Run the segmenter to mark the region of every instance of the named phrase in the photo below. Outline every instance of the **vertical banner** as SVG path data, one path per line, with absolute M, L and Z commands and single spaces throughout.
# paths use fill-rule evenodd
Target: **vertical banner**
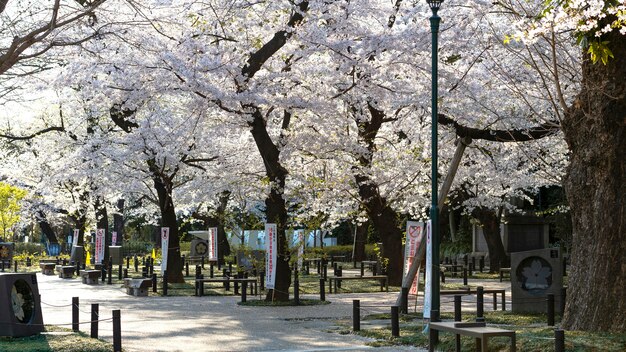
M 296 231 L 298 238 L 298 257 L 297 262 L 298 268 L 302 268 L 303 264 L 305 241 L 304 230 L 298 230 Z
M 423 234 L 425 229 L 425 225 L 423 222 L 411 221 L 407 221 L 406 235 L 404 259 L 404 267 L 403 271 L 405 278 L 408 273 L 410 267 L 416 256 L 418 252 L 419 246 L 422 240 Z M 418 291 L 418 280 L 413 279 L 412 282 L 409 293 L 413 295 L 417 295 Z
M 112 234 L 111 244 L 112 246 L 116 246 L 117 240 L 117 232 L 115 231 L 113 231 Z
M 265 240 L 266 254 L 265 277 L 265 284 L 267 289 L 273 289 L 275 284 L 276 268 L 276 261 L 277 239 L 276 235 L 277 229 L 277 224 L 265 223 Z
M 78 245 L 79 231 L 79 229 L 74 229 L 73 232 L 72 246 L 75 247 Z
M 208 253 L 209 251 L 209 255 L 208 257 L 209 261 L 217 261 L 218 259 L 218 244 L 217 233 L 218 228 L 216 227 L 211 227 L 210 229 L 209 227 L 208 246 L 209 248 Z
M 427 224 L 426 234 L 427 238 L 426 253 L 426 276 L 425 283 L 424 304 L 424 308 L 423 319 L 430 319 L 431 315 L 432 297 L 432 292 L 431 288 L 432 282 L 432 245 L 431 224 L 430 219 Z
M 162 252 L 161 271 L 161 272 L 162 277 L 167 269 L 168 250 L 169 244 L 169 227 L 162 227 L 161 230 L 161 241 L 162 239 L 161 248 Z
M 97 229 L 96 233 L 95 246 L 95 263 L 97 263 L 102 264 L 103 262 L 105 250 L 105 229 Z

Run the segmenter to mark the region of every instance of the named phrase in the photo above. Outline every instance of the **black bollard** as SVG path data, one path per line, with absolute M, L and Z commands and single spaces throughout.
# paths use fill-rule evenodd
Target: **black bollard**
M 150 276 L 154 273 L 154 261 L 152 260 L 150 260 L 149 270 Z
M 454 298 L 454 320 L 457 321 L 461 321 L 462 319 L 462 307 L 461 302 L 462 304 L 462 295 L 455 295 Z
M 245 282 L 242 282 L 241 295 L 241 302 L 244 303 L 247 301 L 247 282 L 243 281 Z
M 135 254 L 134 259 L 134 266 L 135 272 L 138 272 L 138 267 L 139 265 L 137 256 Z
M 555 309 L 554 311 L 555 305 L 555 299 L 554 294 L 548 294 L 547 297 L 547 325 L 550 326 L 554 326 L 555 324 Z
M 404 314 L 408 314 L 408 302 L 409 288 L 407 287 L 402 287 L 401 290 L 401 312 Z
M 101 279 L 102 283 L 104 283 L 106 279 L 106 277 L 107 271 L 105 266 L 103 265 L 102 264 L 101 273 Z
M 475 268 L 474 263 L 470 263 L 469 268 L 468 275 L 471 276 L 472 276 L 474 271 L 475 271 Z
M 73 297 L 72 300 L 72 329 L 75 333 L 79 331 L 79 297 Z
M 201 258 L 201 265 L 204 270 L 205 267 L 205 258 L 204 254 Z
M 98 330 L 99 310 L 99 304 L 95 303 L 91 305 L 91 330 L 90 337 L 93 338 L 98 338 Z
M 151 278 L 152 288 L 153 292 L 156 293 L 157 291 L 157 274 L 153 274 Z
M 189 264 L 188 260 L 185 264 L 185 276 L 188 277 L 189 277 Z
M 108 271 L 107 284 L 111 285 L 112 283 L 112 263 L 113 262 L 109 261 L 108 266 Z
M 200 265 L 196 265 L 195 273 L 195 277 L 196 279 L 200 278 L 200 276 L 202 273 L 201 267 Z
M 445 277 L 445 272 L 443 269 L 441 272 L 440 270 L 441 282 L 441 283 L 445 283 L 446 275 Z
M 485 321 L 484 316 L 484 289 L 482 286 L 478 286 L 477 289 L 477 314 L 476 321 L 479 322 L 483 322 Z
M 148 276 L 148 268 L 145 266 L 143 266 L 142 269 L 142 278 L 147 278 Z
M 26 266 L 29 267 L 32 265 L 32 261 L 30 256 L 29 255 L 26 259 Z
M 163 289 L 162 287 L 163 292 L 163 296 L 167 296 L 168 294 L 168 282 L 167 275 L 167 271 L 166 269 L 163 273 L 163 283 L 162 281 Z
M 561 329 L 556 329 L 554 330 L 555 342 L 555 352 L 565 352 L 565 342 L 564 344 L 565 336 L 565 331 Z
M 468 285 L 468 277 L 467 268 L 464 267 L 463 272 L 463 285 L 466 286 Z
M 214 267 L 213 263 L 210 263 L 210 278 L 214 278 Z
M 202 296 L 204 295 L 204 283 L 200 282 L 199 285 L 199 295 Z M 204 279 L 204 276 L 201 274 L 199 278 L 202 279 Z
M 78 262 L 76 264 L 76 274 L 77 276 L 80 275 L 81 264 L 82 263 Z
M 400 335 L 399 330 L 400 332 L 399 325 L 399 307 L 397 306 L 392 306 L 391 309 L 391 324 L 392 336 L 395 337 L 399 337 Z
M 360 300 L 353 300 L 353 331 L 360 331 Z
M 364 275 L 364 264 L 362 261 L 360 264 L 360 276 L 363 277 Z
M 481 256 L 479 262 L 479 269 L 481 273 L 483 272 L 485 263 L 484 256 Z
M 126 269 L 123 269 L 123 278 L 128 278 L 128 269 L 124 268 Z
M 112 311 L 113 323 L 113 352 L 122 352 L 121 333 L 121 319 L 120 310 L 114 310 Z
M 16 259 L 14 262 L 14 272 L 17 273 L 18 271 L 18 262 Z
M 265 272 L 263 271 L 259 273 L 260 284 L 260 288 L 261 290 L 265 290 Z
M 342 275 L 342 266 L 338 266 L 336 272 L 335 276 L 341 277 Z M 340 289 L 341 287 L 341 280 L 337 281 L 336 280 L 337 286 L 337 288 Z
M 124 265 L 120 264 L 118 266 L 118 280 L 120 280 L 120 282 L 123 278 L 123 266 Z
M 128 256 L 126 256 L 126 269 L 129 269 L 130 261 L 130 257 Z
M 320 278 L 320 282 L 319 280 L 320 286 L 320 299 L 321 301 L 325 301 L 325 280 L 324 278 Z

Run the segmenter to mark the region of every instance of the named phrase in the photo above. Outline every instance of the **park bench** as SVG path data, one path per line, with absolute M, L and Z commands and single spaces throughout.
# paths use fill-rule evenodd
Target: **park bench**
M 506 311 L 506 306 L 505 289 L 492 289 L 487 288 L 483 289 L 483 294 L 493 294 L 493 311 L 497 310 L 497 295 L 500 294 L 501 296 L 501 305 L 502 311 Z M 439 295 L 472 295 L 477 294 L 477 290 L 471 290 L 468 288 L 464 289 L 450 290 L 441 290 Z
M 222 277 L 217 277 L 213 278 L 200 278 L 195 280 L 196 284 L 196 296 L 204 296 L 204 283 L 221 283 L 226 284 L 227 290 L 231 281 L 236 285 L 241 283 L 251 283 L 253 291 L 250 291 L 255 295 L 258 293 L 257 280 L 256 278 L 244 278 Z M 235 293 L 238 291 L 238 287 L 236 286 Z
M 504 336 L 510 338 L 510 352 L 516 352 L 516 338 L 515 331 L 508 330 L 492 327 L 487 327 L 485 323 L 444 322 L 432 322 L 429 324 L 430 332 L 430 337 L 431 341 L 429 351 L 434 351 L 434 332 L 436 331 L 449 332 L 455 334 L 458 340 L 458 336 L 462 335 L 476 338 L 476 351 L 488 352 L 488 339 L 497 336 Z M 458 343 L 457 344 L 456 352 L 460 352 L 460 344 Z
M 41 262 L 40 265 L 41 271 L 42 269 L 42 274 L 47 275 L 54 275 L 54 271 L 55 269 L 56 263 L 46 262 Z
M 385 275 L 376 275 L 374 276 L 330 276 L 326 278 L 329 280 L 329 293 L 333 293 L 333 286 L 335 293 L 338 293 L 338 282 L 349 280 L 375 280 L 380 282 L 380 289 L 382 293 L 384 287 L 388 293 L 388 277 Z
M 510 267 L 508 268 L 500 268 L 499 271 L 499 277 L 501 283 L 503 280 L 504 275 L 506 272 L 510 279 L 510 275 L 511 269 Z
M 79 273 L 82 279 L 82 283 L 85 284 L 98 284 L 98 281 L 101 276 L 101 271 L 97 270 L 81 270 L 80 273 Z
M 76 268 L 73 266 L 67 266 L 57 265 L 55 269 L 58 274 L 59 278 L 64 278 L 62 279 L 68 278 L 72 278 L 74 274 L 74 272 Z
M 152 285 L 152 280 L 147 278 L 123 278 L 124 286 L 128 295 L 139 296 L 148 296 L 148 290 Z

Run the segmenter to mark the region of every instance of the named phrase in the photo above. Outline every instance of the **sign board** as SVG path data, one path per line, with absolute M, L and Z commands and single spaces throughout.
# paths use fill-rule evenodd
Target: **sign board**
M 74 229 L 73 231 L 73 235 L 72 246 L 75 247 L 78 245 L 78 241 L 80 230 L 78 229 Z
M 431 224 L 430 219 L 427 223 L 426 234 L 426 271 L 424 299 L 424 311 L 423 315 L 424 319 L 431 319 L 432 294 L 431 286 L 432 284 L 432 245 Z
M 161 247 L 162 253 L 161 272 L 162 277 L 167 269 L 168 252 L 169 242 L 169 227 L 162 227 L 161 230 L 161 241 L 162 239 Z
M 266 288 L 273 289 L 275 284 L 276 268 L 276 261 L 277 257 L 276 253 L 277 247 L 277 224 L 265 223 L 265 235 L 266 255 L 265 276 L 265 280 Z
M 422 240 L 423 235 L 425 231 L 425 225 L 423 222 L 411 221 L 407 221 L 406 236 L 404 258 L 404 267 L 403 272 L 404 276 L 407 276 L 410 267 L 413 261 L 418 253 L 419 246 Z M 413 280 L 413 284 L 411 285 L 409 293 L 413 295 L 417 295 L 418 291 L 418 280 Z
M 118 232 L 114 231 L 112 233 L 111 245 L 114 246 L 116 245 L 117 241 L 117 233 Z
M 208 240 L 209 252 L 208 259 L 211 261 L 217 261 L 218 259 L 218 234 L 217 236 L 218 231 L 217 227 L 212 227 L 210 228 L 209 229 L 209 236 Z
M 97 229 L 96 233 L 95 244 L 95 263 L 102 264 L 104 259 L 105 247 L 105 229 Z

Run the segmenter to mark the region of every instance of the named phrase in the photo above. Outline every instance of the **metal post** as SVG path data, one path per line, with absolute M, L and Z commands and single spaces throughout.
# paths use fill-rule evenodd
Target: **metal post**
M 18 271 L 18 262 L 16 259 L 14 262 L 14 272 L 17 273 Z
M 463 285 L 466 286 L 468 285 L 468 276 L 467 269 L 465 266 L 463 269 Z
M 400 332 L 399 325 L 399 307 L 397 306 L 391 306 L 391 324 L 392 336 L 395 337 L 399 337 L 400 335 L 399 330 Z
M 455 295 L 454 298 L 454 320 L 457 321 L 461 321 L 462 319 L 462 307 L 461 302 L 462 304 L 462 295 Z
M 128 269 L 124 268 L 123 271 L 123 278 L 128 278 Z
M 242 281 L 241 296 L 241 302 L 244 303 L 247 301 L 247 283 L 245 280 L 243 283 Z
M 321 301 L 325 301 L 325 280 L 324 278 L 320 278 L 319 284 L 320 288 L 320 299 Z
M 120 282 L 123 278 L 123 266 L 124 265 L 120 264 L 118 266 L 118 280 L 120 280 Z
M 167 296 L 168 294 L 168 282 L 167 275 L 167 271 L 166 269 L 163 273 L 163 296 Z
M 360 274 L 362 278 L 364 275 L 364 264 L 362 261 L 360 264 Z
M 555 298 L 554 294 L 548 294 L 547 297 L 547 322 L 548 326 L 554 326 L 555 324 Z
M 210 278 L 214 278 L 214 267 L 213 263 L 210 263 Z
M 157 274 L 153 274 L 152 277 L 152 289 L 155 294 L 157 291 Z
M 121 327 L 120 310 L 114 310 L 112 311 L 113 321 L 113 352 L 122 352 L 121 333 Z
M 484 261 L 484 256 L 481 256 L 479 262 L 479 268 L 481 273 L 482 273 L 484 269 L 485 259 Z
M 477 289 L 477 314 L 476 321 L 479 322 L 484 322 L 484 289 L 482 286 L 478 286 Z
M 432 299 L 431 312 L 438 313 L 440 308 L 439 257 L 440 240 L 439 235 L 438 183 L 438 127 L 437 123 L 438 111 L 438 37 L 440 18 L 437 14 L 442 1 L 431 1 L 429 4 L 433 14 L 430 18 L 432 38 L 432 73 L 431 126 L 431 195 L 432 199 L 430 211 L 431 226 L 432 250 L 431 272 L 432 274 L 431 287 Z M 438 315 L 432 317 L 438 319 Z
M 112 284 L 112 261 L 109 261 L 108 266 L 107 284 Z
M 79 330 L 79 297 L 73 297 L 72 300 L 72 330 L 76 332 L 80 331 Z
M 565 342 L 564 344 L 565 336 L 565 331 L 561 329 L 556 329 L 554 330 L 555 342 L 555 352 L 565 352 Z
M 353 331 L 360 331 L 360 300 L 353 300 Z
M 98 338 L 98 330 L 99 310 L 99 304 L 95 303 L 91 305 L 91 332 L 90 337 L 93 338 Z
M 188 260 L 185 264 L 185 276 L 188 277 L 189 277 L 189 264 Z

